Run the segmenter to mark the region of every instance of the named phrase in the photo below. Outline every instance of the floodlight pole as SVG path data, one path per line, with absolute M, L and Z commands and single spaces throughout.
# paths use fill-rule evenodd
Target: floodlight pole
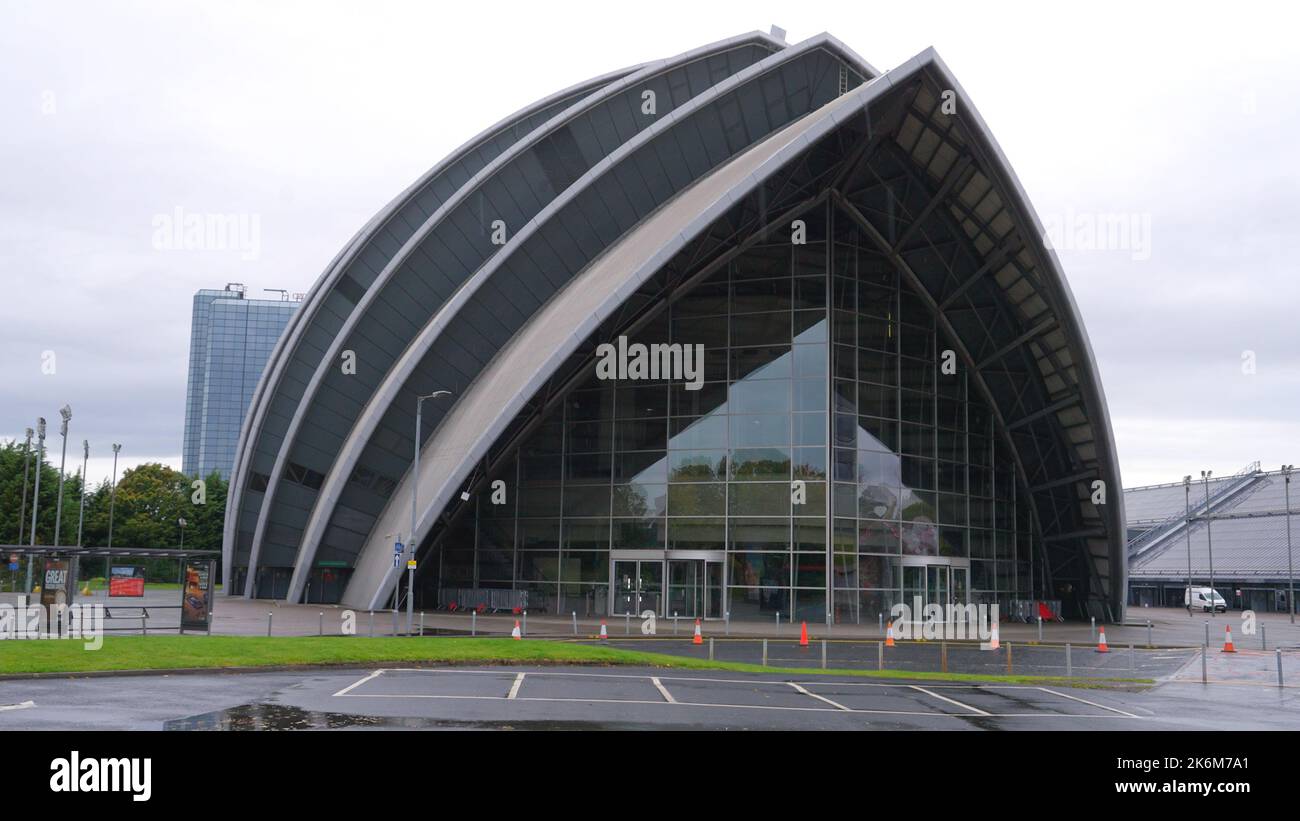
M 114 521 L 118 455 L 121 448 L 121 443 L 114 443 L 112 446 L 114 456 L 113 465 L 113 478 L 110 493 L 110 517 L 107 543 L 107 547 L 112 548 L 113 527 Z
M 412 472 L 411 525 L 408 539 L 409 560 L 415 560 L 416 548 L 417 507 L 421 440 L 422 408 L 424 400 L 450 395 L 450 391 L 438 390 L 430 394 L 417 397 L 417 408 L 414 444 L 414 454 Z M 408 592 L 406 633 L 410 634 L 413 627 L 413 590 L 415 569 L 408 564 Z
M 39 505 L 39 488 L 44 455 L 44 445 L 46 434 L 46 420 L 42 417 L 37 420 L 38 450 L 37 466 L 34 483 L 33 502 L 33 509 L 31 523 L 30 546 L 34 547 L 36 543 L 37 516 Z M 30 594 L 32 587 L 32 567 L 34 560 L 34 554 L 29 554 L 24 594 Z
M 23 541 L 26 513 L 26 507 L 31 449 L 32 440 L 34 433 L 33 428 L 26 428 L 26 437 L 24 449 L 24 470 L 22 500 L 19 519 L 19 532 L 16 544 L 21 545 Z
M 1207 551 L 1209 568 L 1210 608 L 1212 619 L 1217 613 L 1214 600 L 1215 591 L 1212 551 L 1212 519 L 1210 513 L 1210 499 L 1208 487 L 1208 482 L 1212 475 L 1212 471 L 1201 471 L 1205 490 L 1205 514 L 1207 526 Z
M 84 508 L 86 493 L 86 475 L 88 463 L 89 447 L 88 440 L 83 440 L 83 468 L 81 473 L 80 492 L 81 497 L 80 501 L 78 526 L 77 547 L 82 548 L 83 542 Z
M 72 414 L 70 405 L 65 405 L 60 411 L 62 418 L 60 433 L 62 440 L 62 450 L 58 491 L 56 506 L 56 515 L 54 541 L 54 547 L 58 548 L 60 544 L 61 518 L 61 511 L 63 499 L 63 490 L 65 475 L 66 451 L 68 427 Z
M 1185 601 L 1189 618 L 1192 616 L 1191 602 L 1192 578 L 1192 554 L 1190 536 L 1191 519 L 1190 512 L 1190 493 L 1191 475 L 1185 475 L 1183 481 L 1185 492 L 1185 533 L 1188 561 L 1188 580 Z
M 1283 465 L 1282 470 L 1284 478 L 1284 484 L 1286 515 L 1287 549 L 1288 559 L 1288 609 L 1290 616 L 1290 622 L 1294 625 L 1296 610 L 1292 553 L 1291 524 L 1290 518 L 1291 514 L 1289 498 L 1289 487 L 1294 465 Z

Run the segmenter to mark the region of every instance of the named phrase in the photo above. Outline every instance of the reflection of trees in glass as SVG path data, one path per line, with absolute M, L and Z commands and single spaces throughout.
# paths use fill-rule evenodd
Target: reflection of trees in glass
M 624 485 L 614 486 L 614 509 L 618 515 L 643 516 L 649 512 L 649 506 L 644 487 L 636 485 Z
M 724 512 L 726 500 L 725 485 L 720 483 L 691 483 L 670 486 L 670 505 L 672 516 L 712 516 Z
M 826 473 L 824 466 L 807 462 L 796 462 L 793 467 L 793 477 L 797 479 L 826 479 Z
M 726 457 L 722 455 L 715 464 L 705 456 L 674 466 L 670 473 L 670 482 L 696 482 L 721 480 L 724 476 Z
M 761 459 L 746 459 L 735 464 L 735 479 L 774 479 L 779 480 L 787 478 L 790 474 L 790 461 L 787 457 L 782 459 L 765 458 Z

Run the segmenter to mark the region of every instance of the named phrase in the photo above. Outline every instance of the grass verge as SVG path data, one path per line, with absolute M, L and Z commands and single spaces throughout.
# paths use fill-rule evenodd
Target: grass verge
M 873 678 L 1040 685 L 1051 684 L 1079 687 L 1111 687 L 1153 683 L 1147 679 L 1068 679 L 1057 677 L 920 672 L 766 667 L 753 664 L 717 661 L 601 646 L 542 640 L 514 641 L 502 638 L 461 638 L 185 636 L 108 636 L 99 650 L 87 651 L 80 641 L 17 640 L 0 642 L 0 675 L 51 674 L 120 671 L 316 666 L 395 664 L 569 664 L 630 665 L 665 668 L 807 675 L 827 674 Z

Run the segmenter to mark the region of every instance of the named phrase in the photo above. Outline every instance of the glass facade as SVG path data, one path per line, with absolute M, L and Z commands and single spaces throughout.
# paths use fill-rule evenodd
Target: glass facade
M 963 365 L 945 366 L 946 345 L 932 314 L 883 256 L 869 248 L 849 218 L 823 203 L 801 217 L 806 241 L 796 244 L 787 225 L 771 230 L 628 335 L 629 342 L 703 345 L 704 384 L 690 391 L 684 381 L 600 380 L 593 371 L 496 466 L 474 501 L 444 531 L 438 542 L 440 604 L 466 588 L 522 591 L 532 611 L 608 615 L 652 609 L 662 616 L 768 619 L 871 621 L 901 598 L 974 603 L 1030 596 L 1030 519 L 1017 506 L 1016 474 L 986 405 L 968 392 Z
M 300 303 L 296 301 L 244 300 L 242 290 L 205 290 L 198 291 L 193 300 L 191 343 L 182 466 L 184 474 L 205 476 L 216 470 L 224 479 L 229 477 L 242 423 L 258 381 L 282 332 Z

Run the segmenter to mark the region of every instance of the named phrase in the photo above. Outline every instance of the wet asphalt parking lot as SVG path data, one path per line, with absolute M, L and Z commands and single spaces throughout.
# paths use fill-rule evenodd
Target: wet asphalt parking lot
M 16 729 L 610 729 L 959 730 L 1300 729 L 1300 689 L 1257 686 L 1204 686 L 1173 682 L 1142 691 L 870 679 L 840 676 L 761 674 L 618 667 L 529 667 L 358 669 L 319 671 L 0 680 L 0 731 Z

